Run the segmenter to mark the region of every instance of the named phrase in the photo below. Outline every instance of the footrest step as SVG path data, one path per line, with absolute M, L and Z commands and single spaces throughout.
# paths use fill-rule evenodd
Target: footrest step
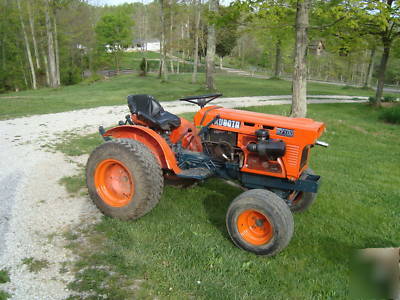
M 182 170 L 182 172 L 176 175 L 179 177 L 184 178 L 189 178 L 196 179 L 200 180 L 205 179 L 214 175 L 214 174 L 210 169 L 204 168 L 192 168 L 188 169 Z

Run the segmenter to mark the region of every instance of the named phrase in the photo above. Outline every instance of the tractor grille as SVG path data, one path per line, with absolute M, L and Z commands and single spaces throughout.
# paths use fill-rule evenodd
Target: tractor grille
M 302 152 L 302 155 L 300 165 L 300 170 L 304 167 L 306 163 L 307 163 L 308 157 L 310 146 L 306 146 L 306 148 L 305 146 Z
M 231 144 L 232 146 L 236 146 L 237 144 L 237 133 L 235 132 L 219 130 L 214 129 L 210 129 L 208 137 L 208 140 L 214 142 L 220 143 L 221 142 L 227 142 Z
M 299 146 L 286 144 L 286 152 L 287 162 L 289 166 L 295 167 L 298 165 L 299 157 Z

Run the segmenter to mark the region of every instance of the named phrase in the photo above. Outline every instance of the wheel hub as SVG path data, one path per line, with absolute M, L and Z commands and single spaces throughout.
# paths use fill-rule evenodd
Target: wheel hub
M 115 207 L 119 207 L 127 205 L 131 200 L 134 193 L 134 182 L 130 172 L 126 166 L 120 161 L 113 159 L 107 159 L 99 163 L 95 171 L 95 186 L 100 197 L 109 205 Z
M 269 242 L 273 236 L 273 228 L 267 217 L 263 214 L 256 210 L 246 210 L 240 214 L 237 220 L 237 227 L 239 233 L 245 241 L 251 244 L 256 245 L 263 245 Z

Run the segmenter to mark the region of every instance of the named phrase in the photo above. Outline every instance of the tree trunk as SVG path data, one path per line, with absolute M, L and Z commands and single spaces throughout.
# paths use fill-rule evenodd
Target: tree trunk
M 169 20 L 170 24 L 169 29 L 168 46 L 169 56 L 171 60 L 172 61 L 173 56 L 174 52 L 173 41 L 174 41 L 173 34 L 174 16 L 173 12 L 174 2 L 173 0 L 170 0 L 169 7 Z M 172 73 L 174 73 L 173 63 L 174 62 L 170 62 Z
M 116 73 L 119 74 L 120 72 L 119 54 L 119 50 L 115 51 L 114 52 L 114 60 L 116 69 Z
M 214 79 L 214 70 L 215 68 L 214 61 L 216 49 L 216 34 L 215 25 L 209 21 L 208 28 L 207 48 L 206 63 L 206 88 L 209 90 L 216 90 Z M 214 14 L 217 10 L 218 0 L 209 0 L 209 11 Z
M 274 76 L 275 78 L 279 78 L 281 77 L 282 69 L 282 55 L 281 51 L 282 43 L 280 39 L 279 39 L 276 44 L 275 61 L 275 72 Z
M 224 69 L 223 68 L 223 57 L 221 56 L 219 61 L 220 65 L 220 70 Z
M 160 49 L 161 54 L 160 69 L 159 76 L 163 82 L 167 80 L 167 76 L 166 55 L 166 51 L 165 30 L 165 3 L 163 3 L 167 0 L 160 0 L 160 10 L 161 30 L 161 34 Z
M 33 63 L 30 47 L 26 31 L 25 30 L 25 25 L 23 20 L 22 11 L 20 3 L 20 0 L 17 0 L 17 4 L 19 12 L 19 16 L 21 25 L 21 29 L 23 34 L 24 41 L 27 55 L 30 69 L 31 73 L 32 88 L 37 90 L 37 86 L 35 70 Z
M 383 42 L 384 46 L 384 50 L 382 55 L 380 64 L 378 72 L 378 82 L 376 92 L 376 97 L 375 105 L 380 107 L 381 103 L 381 99 L 383 94 L 383 91 L 385 76 L 387 65 L 389 59 L 391 43 L 386 41 Z
M 48 62 L 47 55 L 44 54 L 44 51 L 41 51 L 41 53 L 43 57 L 45 70 L 46 78 L 46 82 L 47 86 L 50 86 L 50 82 L 49 67 Z
M 31 10 L 30 1 L 27 1 L 27 5 L 29 20 L 32 38 L 34 51 L 36 60 L 36 65 L 37 69 L 40 69 L 41 67 L 40 62 L 40 58 L 35 34 L 34 25 L 34 17 Z
M 244 49 L 244 45 L 243 38 L 240 43 L 241 53 L 241 57 L 240 55 L 241 61 L 240 66 L 243 67 L 244 67 L 244 62 L 245 56 Z
M 29 88 L 28 82 L 26 74 L 24 64 L 23 66 L 23 62 L 20 56 L 18 54 L 18 60 L 20 63 L 21 68 L 23 75 L 24 81 L 26 88 Z M 18 86 L 15 86 L 15 90 L 16 92 L 19 91 Z
M 2 70 L 4 71 L 6 68 L 6 56 L 5 52 L 6 54 L 5 49 L 5 36 L 3 36 L 2 43 L 1 42 L 2 48 Z
M 194 42 L 194 52 L 193 56 L 194 56 L 193 68 L 192 79 L 192 83 L 196 83 L 197 79 L 198 60 L 199 56 L 198 54 L 199 50 L 199 37 L 200 17 L 200 1 L 202 0 L 197 0 L 195 8 L 195 23 Z
M 55 88 L 59 87 L 58 81 L 57 79 L 56 60 L 54 48 L 54 39 L 51 21 L 49 4 L 49 0 L 45 0 L 45 2 L 46 6 L 44 10 L 45 12 L 45 21 L 47 38 L 48 54 L 49 75 L 50 81 L 50 87 Z
M 59 53 L 58 38 L 57 25 L 56 14 L 54 11 L 53 18 L 54 37 L 54 45 L 55 55 L 56 69 L 56 73 L 57 85 L 60 86 L 61 84 L 60 77 L 59 58 Z
M 311 0 L 297 0 L 296 25 L 296 36 L 295 49 L 294 68 L 292 82 L 292 100 L 291 117 L 305 117 L 307 112 L 307 104 L 306 100 L 307 88 L 307 72 L 306 59 L 308 42 L 307 31 L 309 24 L 309 11 L 311 3 Z
M 376 48 L 374 47 L 375 48 L 371 49 L 369 61 L 367 71 L 365 78 L 364 85 L 365 88 L 367 88 L 371 86 L 371 82 L 374 66 L 374 60 Z

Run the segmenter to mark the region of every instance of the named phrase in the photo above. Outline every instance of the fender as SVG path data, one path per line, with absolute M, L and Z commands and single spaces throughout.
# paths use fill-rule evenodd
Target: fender
M 194 124 L 185 119 L 181 117 L 181 125 L 175 129 L 171 131 L 170 138 L 171 142 L 175 144 L 180 140 L 183 148 L 191 151 L 198 152 L 203 152 L 203 149 L 200 137 L 198 135 L 198 129 L 194 125 Z
M 172 170 L 177 174 L 181 172 L 181 169 L 178 167 L 175 155 L 167 143 L 158 133 L 153 130 L 143 126 L 133 125 L 121 125 L 113 128 L 105 132 L 102 136 L 110 136 L 114 138 L 129 138 L 140 142 L 150 149 L 157 159 L 162 169 L 168 169 Z

